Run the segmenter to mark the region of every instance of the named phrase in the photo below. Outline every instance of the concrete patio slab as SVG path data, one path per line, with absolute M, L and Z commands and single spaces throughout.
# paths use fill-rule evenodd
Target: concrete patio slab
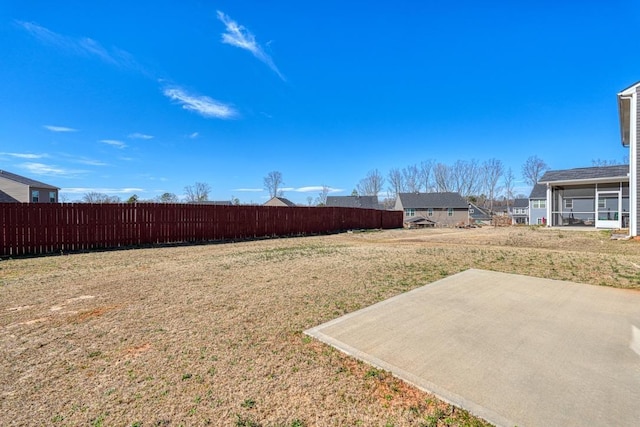
M 375 366 L 391 372 L 398 377 L 451 403 L 461 407 L 499 426 L 640 426 L 640 292 L 479 270 L 467 270 L 308 330 L 305 333 Z

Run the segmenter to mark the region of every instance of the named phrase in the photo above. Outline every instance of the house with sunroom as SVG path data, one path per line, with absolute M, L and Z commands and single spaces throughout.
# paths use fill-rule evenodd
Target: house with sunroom
M 629 164 L 600 167 L 578 168 L 565 170 L 547 171 L 532 191 L 529 203 L 529 224 L 545 224 L 549 226 L 581 226 L 610 229 L 629 228 L 629 236 L 638 236 L 638 224 L 640 220 L 640 189 L 638 183 L 640 176 L 640 154 L 638 148 L 640 141 L 640 81 L 617 93 L 619 121 L 622 145 L 629 148 Z
M 583 226 L 607 229 L 625 228 L 629 226 L 629 165 L 614 165 L 612 166 L 578 168 L 563 170 L 553 170 L 545 172 L 532 192 L 530 203 L 532 224 L 546 224 L 550 226 Z M 536 201 L 538 205 L 536 210 Z

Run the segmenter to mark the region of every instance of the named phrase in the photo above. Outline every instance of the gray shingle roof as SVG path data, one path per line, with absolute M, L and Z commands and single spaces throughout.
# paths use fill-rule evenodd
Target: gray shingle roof
M 473 210 L 473 212 L 469 212 L 470 217 L 477 220 L 490 220 L 492 216 L 491 215 L 488 209 L 485 209 L 478 206 L 472 203 L 470 203 L 470 205 Z
M 545 172 L 545 173 L 539 181 L 541 183 L 559 181 L 584 180 L 592 179 L 611 178 L 626 177 L 629 172 L 629 165 L 613 165 L 615 166 L 592 167 L 568 169 L 566 170 L 553 170 Z
M 24 184 L 32 187 L 36 187 L 48 189 L 58 190 L 59 188 L 42 182 L 25 177 L 3 170 L 0 170 L 0 177 Z
M 288 199 L 280 196 L 275 196 L 270 199 L 264 203 L 264 205 L 271 206 L 279 206 L 283 205 L 289 207 L 296 207 L 297 205 Z
M 359 208 L 376 209 L 380 209 L 380 207 L 377 196 L 327 196 L 326 202 L 326 206 L 331 207 L 342 207 Z
M 297 205 L 288 199 L 283 197 L 276 197 L 276 198 L 289 207 L 296 207 Z
M 525 208 L 529 206 L 529 199 L 525 198 L 518 198 L 514 199 L 513 207 L 516 208 Z M 545 189 L 545 197 L 546 195 L 546 187 Z
M 19 201 L 1 190 L 0 191 L 0 203 L 14 203 L 19 202 Z
M 546 186 L 545 184 L 541 184 L 539 183 L 534 186 L 530 194 L 529 199 L 546 199 Z
M 443 192 L 441 193 L 399 193 L 398 196 L 404 209 L 411 208 L 415 209 L 426 208 L 468 208 L 468 204 L 465 199 L 461 197 L 459 193 L 447 192 Z

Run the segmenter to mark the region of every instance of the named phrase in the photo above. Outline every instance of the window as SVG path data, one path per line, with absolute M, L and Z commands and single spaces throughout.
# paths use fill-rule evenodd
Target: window
M 606 206 L 606 199 L 603 197 L 598 199 L 598 208 L 605 208 Z
M 546 209 L 546 200 L 532 200 L 532 208 L 535 209 Z
M 514 208 L 514 214 L 517 215 L 526 215 L 526 208 Z
M 544 219 L 542 218 L 537 218 L 537 224 L 540 225 L 544 224 Z
M 449 217 L 453 216 L 453 208 L 449 208 L 447 209 L 448 215 L 449 216 L 451 216 Z
M 50 191 L 52 192 L 49 192 L 49 202 L 52 203 L 56 203 L 56 193 L 54 191 Z
M 427 213 L 428 216 L 433 216 L 433 208 L 428 208 Z
M 415 215 L 415 209 L 411 208 L 407 209 L 405 209 L 405 216 L 410 217 L 416 216 Z
M 565 209 L 573 209 L 573 199 L 564 199 L 564 205 Z
M 36 203 L 39 202 L 39 190 L 32 190 L 31 197 L 31 199 L 32 203 Z

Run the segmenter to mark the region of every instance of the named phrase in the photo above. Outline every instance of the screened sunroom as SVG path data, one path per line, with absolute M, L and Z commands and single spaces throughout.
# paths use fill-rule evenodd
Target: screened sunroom
M 629 223 L 629 182 L 627 165 L 575 169 L 560 171 L 548 171 L 539 182 L 547 185 L 547 205 L 549 222 L 549 226 L 581 226 L 608 229 L 627 228 Z

